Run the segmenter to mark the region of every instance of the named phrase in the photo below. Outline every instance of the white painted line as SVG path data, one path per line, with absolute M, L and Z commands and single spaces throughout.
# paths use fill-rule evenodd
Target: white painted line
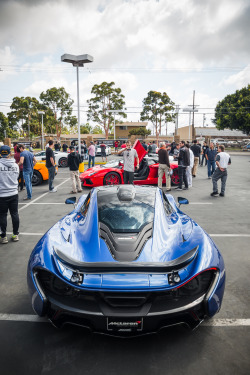
M 190 205 L 213 205 L 213 203 L 211 202 L 189 202 Z
M 208 234 L 212 237 L 246 237 L 246 238 L 250 237 L 250 234 Z
M 250 319 L 213 319 L 206 321 L 201 325 L 210 326 L 222 327 L 237 326 L 250 326 Z
M 48 190 L 47 192 L 43 194 L 37 198 L 35 200 L 31 201 L 24 206 L 19 209 L 19 211 L 20 211 L 26 208 L 32 204 L 33 204 L 38 200 L 50 193 Z M 70 180 L 70 178 L 68 178 L 68 179 L 64 181 L 60 184 L 56 186 L 55 187 L 57 188 L 64 184 L 66 182 Z
M 44 202 L 42 203 L 40 202 L 36 203 L 32 203 L 30 204 L 39 205 L 65 205 L 65 202 L 58 202 L 58 203 Z
M 19 235 L 22 235 L 27 236 L 25 235 L 30 236 L 43 236 L 45 233 L 46 232 L 42 233 L 29 233 L 25 232 L 27 233 L 20 232 Z M 13 233 L 11 232 L 7 232 L 8 235 L 10 235 Z
M 212 319 L 202 323 L 200 327 L 204 326 L 227 327 L 250 326 L 250 319 Z M 2 314 L 4 313 L 0 314 L 0 321 L 12 321 L 23 322 L 50 323 L 48 319 L 46 318 L 42 318 L 36 315 L 13 314 Z
M 48 319 L 39 317 L 40 316 L 34 315 L 15 314 L 0 314 L 0 321 L 9 321 L 28 322 L 48 322 Z

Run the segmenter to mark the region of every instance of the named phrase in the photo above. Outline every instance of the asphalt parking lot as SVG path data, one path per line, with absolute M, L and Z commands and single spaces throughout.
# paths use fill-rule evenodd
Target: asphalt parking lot
M 237 375 L 250 373 L 249 339 L 250 335 L 250 220 L 250 154 L 232 155 L 232 164 L 230 168 L 225 197 L 209 197 L 212 190 L 212 181 L 207 179 L 206 167 L 199 168 L 197 176 L 193 181 L 193 188 L 188 191 L 178 192 L 171 190 L 174 197 L 183 196 L 189 199 L 190 204 L 181 208 L 185 212 L 201 225 L 206 232 L 210 234 L 224 257 L 227 274 L 226 289 L 221 311 L 213 319 L 192 332 L 181 327 L 172 327 L 157 334 L 128 339 L 115 338 L 90 333 L 79 327 L 69 325 L 58 331 L 49 323 L 36 317 L 31 307 L 26 284 L 26 272 L 29 256 L 37 241 L 53 224 L 70 211 L 72 207 L 64 204 L 66 198 L 70 196 L 71 189 L 68 169 L 60 169 L 55 181 L 59 191 L 54 194 L 48 193 L 48 183 L 34 188 L 32 201 L 28 203 L 22 201 L 26 192 L 20 192 L 20 242 L 0 246 L 0 375 L 23 374 L 106 374 L 113 375 L 141 374 L 145 375 L 168 374 L 230 374 Z M 8 232 L 11 233 L 10 219 L 8 219 Z

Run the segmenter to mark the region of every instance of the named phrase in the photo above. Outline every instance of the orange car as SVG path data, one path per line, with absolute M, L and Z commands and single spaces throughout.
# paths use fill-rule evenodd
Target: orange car
M 35 164 L 33 174 L 32 181 L 32 185 L 35 186 L 39 185 L 40 184 L 44 181 L 47 181 L 49 178 L 49 173 L 47 167 L 46 169 L 45 161 L 43 161 L 41 160 Z M 56 165 L 55 171 L 55 175 L 57 175 L 58 169 L 58 165 Z

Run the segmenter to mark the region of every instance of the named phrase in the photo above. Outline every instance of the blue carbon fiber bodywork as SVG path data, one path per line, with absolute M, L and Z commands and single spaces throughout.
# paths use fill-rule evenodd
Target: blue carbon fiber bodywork
M 205 231 L 189 217 L 179 210 L 174 199 L 170 194 L 166 196 L 172 207 L 172 212 L 168 215 L 164 209 L 162 192 L 158 189 L 154 189 L 155 197 L 155 211 L 152 237 L 146 242 L 135 263 L 166 263 L 179 258 L 198 246 L 197 254 L 194 260 L 178 271 L 180 282 L 174 286 L 170 285 L 168 275 L 160 273 L 133 273 L 129 272 L 115 273 L 85 273 L 81 284 L 76 287 L 84 291 L 136 292 L 147 291 L 164 291 L 179 288 L 204 270 L 217 269 L 217 276 L 212 289 L 206 297 L 206 315 L 211 317 L 218 312 L 221 306 L 225 284 L 225 270 L 223 258 L 213 241 Z M 82 196 L 74 210 L 59 221 L 40 239 L 31 254 L 28 265 L 27 274 L 28 286 L 34 311 L 41 316 L 45 315 L 47 310 L 47 297 L 36 281 L 36 269 L 46 269 L 70 286 L 75 287 L 75 284 L 68 280 L 55 250 L 58 249 L 68 257 L 72 258 L 77 262 L 117 263 L 106 243 L 99 235 L 99 229 L 97 199 L 98 188 L 93 188 L 91 194 L 91 199 L 86 217 L 80 212 L 87 195 Z M 152 187 L 147 187 L 149 194 L 153 191 Z

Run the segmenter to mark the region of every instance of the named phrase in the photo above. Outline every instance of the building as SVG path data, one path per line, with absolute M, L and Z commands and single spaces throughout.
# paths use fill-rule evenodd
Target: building
M 199 138 L 203 138 L 207 141 L 214 139 L 235 140 L 241 141 L 240 140 L 248 138 L 242 131 L 238 130 L 232 130 L 228 129 L 220 130 L 215 127 L 195 127 L 194 130 L 195 135 L 194 136 L 195 139 Z M 178 130 L 177 134 L 180 138 L 182 140 L 188 141 L 186 140 L 192 141 L 192 127 L 186 126 L 184 127 L 178 128 Z
M 148 123 L 148 122 L 125 122 L 121 123 L 116 123 L 115 126 L 115 136 L 117 140 L 125 140 L 129 138 L 129 131 L 133 129 L 137 129 L 143 127 L 145 129 Z

